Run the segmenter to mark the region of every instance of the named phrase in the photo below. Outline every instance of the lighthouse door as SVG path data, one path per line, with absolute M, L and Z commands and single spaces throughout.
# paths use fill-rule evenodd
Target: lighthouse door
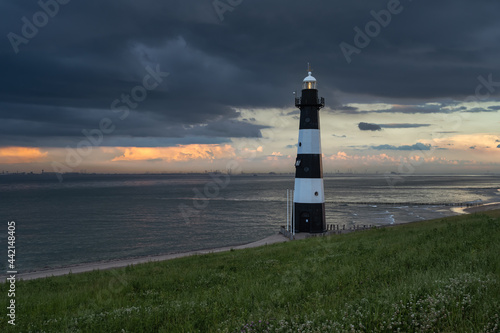
M 300 224 L 299 231 L 302 232 L 310 232 L 312 222 L 311 224 L 311 221 L 310 214 L 307 212 L 302 212 L 300 216 Z

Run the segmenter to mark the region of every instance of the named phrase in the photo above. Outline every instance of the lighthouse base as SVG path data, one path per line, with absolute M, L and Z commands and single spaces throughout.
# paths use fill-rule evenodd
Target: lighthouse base
M 295 232 L 320 233 L 324 233 L 327 229 L 325 215 L 325 203 L 294 203 L 295 209 L 295 216 L 294 220 L 295 224 Z

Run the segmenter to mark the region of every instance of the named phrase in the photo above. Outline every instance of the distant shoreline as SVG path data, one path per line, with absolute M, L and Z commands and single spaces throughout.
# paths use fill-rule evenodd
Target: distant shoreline
M 218 174 L 241 177 L 289 177 L 294 178 L 294 173 L 288 172 L 255 172 L 249 171 L 241 173 L 233 173 L 225 171 L 214 170 L 203 172 L 176 172 L 154 173 L 94 173 L 90 172 L 86 173 L 75 172 L 58 174 L 54 172 L 4 172 L 0 172 L 0 181 L 10 183 L 10 182 L 41 181 L 47 181 L 59 183 L 58 175 L 62 176 L 64 180 L 74 181 L 78 181 L 83 179 L 88 180 L 100 180 L 110 178 L 118 180 L 129 179 L 163 177 L 194 176 L 194 177 L 207 176 Z M 375 173 L 323 172 L 324 178 L 333 177 L 364 177 L 387 178 L 387 174 L 381 173 Z M 438 177 L 444 177 L 448 176 L 473 177 L 479 176 L 486 177 L 500 177 L 500 174 L 464 174 L 460 173 L 456 174 L 438 173 L 425 173 L 421 174 L 415 174 L 407 177 L 419 176 Z

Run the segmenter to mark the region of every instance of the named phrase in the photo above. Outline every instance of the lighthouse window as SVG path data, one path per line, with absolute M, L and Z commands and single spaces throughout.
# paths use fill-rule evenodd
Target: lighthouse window
M 298 159 L 297 158 L 295 166 L 298 167 L 300 166 L 301 162 L 301 161 L 302 160 Z
M 299 141 L 299 147 L 303 146 L 302 145 L 301 141 L 300 143 Z
M 312 81 L 307 82 L 307 81 L 303 83 L 303 89 L 316 89 L 316 82 L 310 82 Z
M 305 121 L 305 122 L 309 123 L 307 122 L 310 122 L 310 118 L 306 118 Z
M 306 172 L 310 171 L 309 170 L 309 167 L 305 167 L 304 170 Z
M 313 194 L 316 196 L 320 195 L 319 194 L 317 191 Z

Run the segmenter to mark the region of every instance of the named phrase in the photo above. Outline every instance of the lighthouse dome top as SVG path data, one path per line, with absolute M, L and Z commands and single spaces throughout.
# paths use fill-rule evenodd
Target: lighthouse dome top
M 316 79 L 312 76 L 312 71 L 311 73 L 309 70 L 308 75 L 303 81 L 303 89 L 316 89 L 317 85 L 317 83 Z
M 312 81 L 316 82 L 316 79 L 312 76 L 312 72 L 309 71 L 308 74 L 308 76 L 302 81 L 307 82 L 314 82 Z

